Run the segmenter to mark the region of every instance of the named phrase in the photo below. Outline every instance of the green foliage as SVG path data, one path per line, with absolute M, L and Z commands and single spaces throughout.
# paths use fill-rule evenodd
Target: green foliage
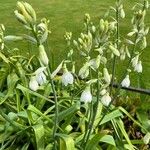
M 132 70 L 142 73 L 141 64 L 139 58 L 143 50 L 147 47 L 146 38 L 148 31 L 148 27 L 144 24 L 145 14 L 149 6 L 148 1 L 145 0 L 144 3 L 135 8 L 136 12 L 133 17 L 132 22 L 133 29 L 128 35 L 129 37 L 122 38 L 119 33 L 120 25 L 120 19 L 125 17 L 124 9 L 121 1 L 117 0 L 115 7 L 110 7 L 110 11 L 114 12 L 117 18 L 112 18 L 110 14 L 105 19 L 101 19 L 98 25 L 94 25 L 89 14 L 85 14 L 84 25 L 84 31 L 77 40 L 72 40 L 72 33 L 68 32 L 64 35 L 67 44 L 68 50 L 67 56 L 62 61 L 60 65 L 54 70 L 51 67 L 52 63 L 47 56 L 46 50 L 49 49 L 45 45 L 50 32 L 48 26 L 50 21 L 44 18 L 38 23 L 36 13 L 32 6 L 25 2 L 17 2 L 17 9 L 15 12 L 15 16 L 21 24 L 29 33 L 21 36 L 11 35 L 5 36 L 5 27 L 1 25 L 1 46 L 0 59 L 1 62 L 0 71 L 0 142 L 1 150 L 6 149 L 17 149 L 26 150 L 30 149 L 45 150 L 57 149 L 64 150 L 71 150 L 80 149 L 91 150 L 104 149 L 111 150 L 115 149 L 124 150 L 124 149 L 133 150 L 139 148 L 144 148 L 148 143 L 150 139 L 147 113 L 142 114 L 140 108 L 135 114 L 138 120 L 122 107 L 116 105 L 120 91 L 122 86 L 128 87 L 130 84 L 129 75 Z M 38 56 L 32 56 L 29 58 L 22 56 L 16 54 L 14 49 L 8 48 L 7 43 L 11 41 L 15 42 L 26 41 L 37 47 Z M 129 62 L 121 80 L 117 79 L 119 85 L 117 91 L 113 90 L 113 86 L 116 76 L 115 72 L 116 62 L 125 59 Z M 78 61 L 73 59 L 74 50 L 78 50 L 82 59 L 83 57 L 84 62 L 78 74 L 75 65 Z M 141 134 L 140 140 L 135 137 L 130 136 L 131 129 L 127 127 L 124 121 L 128 121 L 132 122 L 132 128 L 139 129 Z M 141 142 L 144 134 L 145 134 L 143 142 Z M 131 52 L 127 49 L 132 47 Z M 112 63 L 112 68 L 108 66 Z M 94 54 L 96 57 L 92 58 Z

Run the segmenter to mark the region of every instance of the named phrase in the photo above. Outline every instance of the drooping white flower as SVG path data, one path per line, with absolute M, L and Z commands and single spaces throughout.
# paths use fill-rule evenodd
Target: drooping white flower
M 43 85 L 46 81 L 46 77 L 44 73 L 42 72 L 36 75 L 36 81 L 37 81 L 39 85 Z
M 39 86 L 35 76 L 34 76 L 30 78 L 29 87 L 31 90 L 36 91 L 38 90 Z
M 139 55 L 137 55 L 132 59 L 131 63 L 132 61 L 132 67 L 135 67 L 137 64 L 139 59 Z
M 149 132 L 144 136 L 143 140 L 145 144 L 149 144 L 150 140 L 150 133 Z
M 142 69 L 143 70 L 141 61 L 139 61 L 134 68 L 134 71 L 139 72 L 137 73 L 142 73 Z
M 64 74 L 63 72 L 62 79 L 62 83 L 66 86 L 69 84 L 73 84 L 74 78 L 72 74 L 68 71 L 67 70 Z
M 86 86 L 86 88 L 82 93 L 80 99 L 80 101 L 86 103 L 90 103 L 92 100 L 92 96 L 89 85 L 87 88 Z
M 109 105 L 111 101 L 111 97 L 110 97 L 108 92 L 104 94 L 101 99 L 101 103 L 105 106 L 109 106 Z
M 130 82 L 129 75 L 126 75 L 126 76 L 121 83 L 121 86 L 124 87 L 129 87 L 130 86 Z
M 46 67 L 42 67 L 38 68 L 35 72 L 36 80 L 40 86 L 41 85 L 44 84 L 46 81 L 46 75 L 44 73 L 44 69 L 45 71 Z

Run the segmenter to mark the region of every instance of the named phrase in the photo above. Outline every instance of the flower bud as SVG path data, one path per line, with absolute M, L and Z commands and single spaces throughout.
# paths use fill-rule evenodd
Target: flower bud
M 121 18 L 125 18 L 125 13 L 123 7 L 120 11 L 120 14 Z
M 73 75 L 69 72 L 66 66 L 66 65 L 65 63 L 63 68 L 64 72 L 62 76 L 62 83 L 66 86 L 69 84 L 73 84 L 74 79 Z
M 109 45 L 109 49 L 111 50 L 114 55 L 119 56 L 120 56 L 120 54 L 118 50 L 112 45 Z
M 103 68 L 104 79 L 106 83 L 110 84 L 111 80 L 111 77 L 108 72 L 107 68 Z
M 74 46 L 78 47 L 78 44 L 76 40 L 73 40 L 73 42 Z
M 49 60 L 46 53 L 43 45 L 39 45 L 39 59 L 41 63 L 45 66 L 47 66 L 49 62 Z
M 103 18 L 102 20 L 101 18 L 99 25 L 100 25 L 99 28 L 100 26 L 100 31 L 103 32 L 105 27 L 104 22 Z
M 26 10 L 30 15 L 33 19 L 34 22 L 36 22 L 36 14 L 34 10 L 31 5 L 25 2 L 24 1 L 24 5 Z
M 131 60 L 132 66 L 133 67 L 135 67 L 137 64 L 139 59 L 139 55 L 138 54 Z
M 129 87 L 130 86 L 130 82 L 129 75 L 126 75 L 126 76 L 121 83 L 121 86 L 124 87 Z
M 32 17 L 29 15 L 25 8 L 24 3 L 25 2 L 19 2 L 18 0 L 17 4 L 17 8 L 18 6 L 19 12 L 20 10 L 23 16 L 24 16 L 26 21 L 30 23 L 34 22 L 33 21 Z
M 38 90 L 39 86 L 35 76 L 34 76 L 30 78 L 29 87 L 31 90 L 36 91 Z
M 108 107 L 111 101 L 111 97 L 110 97 L 108 92 L 104 94 L 101 99 L 101 103 L 105 106 Z
M 28 24 L 24 16 L 21 14 L 16 10 L 15 9 L 14 13 L 18 21 L 25 25 L 27 25 Z
M 142 73 L 142 69 L 143 71 L 142 66 L 142 64 L 140 60 L 135 66 L 134 68 L 134 72 L 135 71 L 139 73 Z
M 80 101 L 86 103 L 90 103 L 92 100 L 92 95 L 90 89 L 90 87 L 88 85 L 82 93 L 80 99 Z
M 143 49 L 147 47 L 147 43 L 145 35 L 142 40 L 142 43 L 141 48 Z
M 5 36 L 4 39 L 4 41 L 16 41 L 23 40 L 23 37 L 19 36 L 7 35 L 9 36 Z
M 92 32 L 95 33 L 96 31 L 96 27 L 93 25 L 91 28 Z

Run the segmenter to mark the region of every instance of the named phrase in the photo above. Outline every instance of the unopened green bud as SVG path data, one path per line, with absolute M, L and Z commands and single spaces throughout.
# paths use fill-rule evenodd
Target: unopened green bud
M 120 11 L 120 14 L 121 18 L 125 18 L 125 13 L 123 7 Z
M 27 25 L 28 24 L 24 16 L 21 14 L 16 10 L 14 12 L 16 17 L 18 21 L 25 25 Z
M 23 37 L 19 36 L 7 35 L 9 36 L 5 36 L 4 39 L 4 41 L 16 41 L 23 40 Z
M 96 28 L 93 24 L 92 28 L 91 28 L 93 33 L 97 32 L 96 31 Z
M 76 40 L 73 40 L 73 42 L 74 46 L 78 47 L 78 44 Z
M 104 22 L 105 29 L 103 30 L 106 32 L 107 32 L 109 27 L 109 24 L 107 20 Z
M 114 55 L 119 56 L 120 56 L 120 54 L 118 50 L 119 49 L 116 49 L 113 45 L 109 45 L 109 49 L 111 50 Z
M 101 63 L 105 65 L 107 62 L 107 61 L 106 57 L 101 57 Z
M 81 43 L 79 44 L 83 44 L 83 40 L 80 38 L 78 38 L 78 41 Z
M 141 50 L 142 49 L 143 49 L 147 47 L 147 43 L 145 35 L 142 40 Z
M 85 22 L 88 23 L 90 22 L 90 15 L 89 14 L 85 14 Z
M 34 10 L 31 5 L 25 2 L 24 4 L 25 8 L 29 14 L 33 19 L 34 22 L 36 22 L 36 14 Z
M 111 77 L 108 72 L 107 68 L 103 68 L 104 79 L 106 83 L 110 84 L 111 80 Z
M 33 19 L 32 18 L 26 10 L 24 4 L 24 2 L 19 2 L 18 0 L 17 5 L 18 9 L 19 9 L 25 18 L 26 21 L 30 23 L 34 22 L 33 21 Z
M 103 18 L 102 20 L 101 18 L 99 25 L 100 25 L 99 28 L 100 26 L 100 31 L 103 32 L 105 27 L 104 22 Z
M 43 45 L 39 45 L 39 59 L 41 63 L 45 66 L 47 66 L 49 62 L 49 60 L 46 53 Z

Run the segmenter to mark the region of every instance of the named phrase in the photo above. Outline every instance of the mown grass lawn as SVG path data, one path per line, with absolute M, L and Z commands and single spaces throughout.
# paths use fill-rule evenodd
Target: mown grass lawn
M 50 22 L 50 28 L 52 32 L 49 41 L 50 48 L 54 55 L 55 62 L 55 66 L 60 62 L 65 55 L 66 54 L 65 49 L 66 51 L 65 41 L 63 37 L 65 31 L 70 31 L 73 33 L 73 37 L 75 38 L 82 32 L 83 28 L 83 18 L 85 13 L 89 13 L 90 14 L 93 21 L 94 22 L 98 22 L 99 18 L 103 17 L 104 14 L 109 7 L 109 6 L 113 6 L 115 4 L 115 0 L 25 0 L 30 3 L 36 11 L 37 13 L 38 18 L 40 19 L 43 17 L 49 18 Z M 10 34 L 18 33 L 18 32 L 22 33 L 23 31 L 22 27 L 17 21 L 14 16 L 13 10 L 14 11 L 15 9 L 17 0 L 1 0 L 0 3 L 0 23 L 3 23 L 6 27 L 7 33 Z M 145 87 L 150 88 L 150 52 L 150 43 L 149 45 L 142 57 L 144 69 L 142 76 L 143 81 L 145 82 Z M 124 4 L 126 12 L 126 17 L 121 24 L 122 27 L 121 34 L 124 34 L 131 30 L 129 25 L 132 14 L 131 7 L 137 2 L 139 2 L 139 0 L 124 0 Z M 28 48 L 28 44 L 24 44 L 24 49 L 21 49 L 21 52 L 25 54 L 30 51 L 32 50 Z M 134 77 L 132 74 L 131 79 L 132 81 L 134 78 L 134 86 L 137 86 L 137 77 L 134 73 Z M 119 65 L 120 68 L 118 73 L 122 72 L 121 71 L 122 66 Z M 150 25 L 150 21 L 148 18 L 147 20 L 147 24 Z M 149 35 L 147 42 L 149 43 L 150 37 Z M 16 47 L 15 43 L 11 46 Z M 149 16 L 150 15 L 150 11 L 149 10 L 148 15 Z M 142 87 L 144 86 L 143 84 Z

